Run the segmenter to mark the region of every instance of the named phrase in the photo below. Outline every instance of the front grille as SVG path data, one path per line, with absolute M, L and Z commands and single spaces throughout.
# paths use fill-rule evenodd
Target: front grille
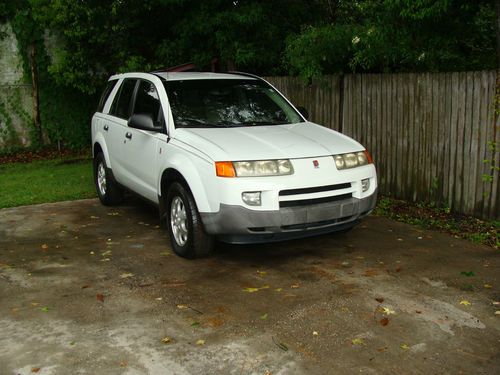
M 291 189 L 287 190 L 283 190 L 279 192 L 279 196 L 297 195 L 302 194 L 316 193 L 319 192 L 332 191 L 344 189 L 351 188 L 351 183 L 342 183 L 340 184 L 330 185 L 324 186 L 305 188 Z
M 305 206 L 338 201 L 347 199 L 352 198 L 352 193 L 343 194 L 334 196 L 332 196 L 319 198 L 288 201 L 279 201 L 280 208 L 288 207 Z

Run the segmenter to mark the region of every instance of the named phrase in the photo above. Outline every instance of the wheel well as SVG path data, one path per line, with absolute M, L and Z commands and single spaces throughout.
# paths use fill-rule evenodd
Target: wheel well
M 189 186 L 187 182 L 180 172 L 173 168 L 169 168 L 164 171 L 161 178 L 160 189 L 159 195 L 159 200 L 160 218 L 164 218 L 166 211 L 166 203 L 165 199 L 167 195 L 168 190 L 171 184 L 175 182 L 181 182 L 188 191 L 192 194 Z
M 98 153 L 102 152 L 102 149 L 99 143 L 96 142 L 94 145 L 93 150 L 93 156 L 95 157 Z

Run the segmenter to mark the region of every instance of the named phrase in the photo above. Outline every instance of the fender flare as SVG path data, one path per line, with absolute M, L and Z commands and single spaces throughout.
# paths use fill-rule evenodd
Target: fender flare
M 184 155 L 176 154 L 169 158 L 167 163 L 162 166 L 158 179 L 158 192 L 160 204 L 160 211 L 162 211 L 162 196 L 166 196 L 167 191 L 162 191 L 163 177 L 170 172 L 180 175 L 186 183 L 192 194 L 199 212 L 212 212 L 212 211 L 205 187 L 203 183 L 203 177 L 200 175 L 200 169 L 196 167 L 192 159 Z M 200 163 L 206 163 L 208 167 L 210 163 L 200 159 Z M 211 168 L 202 168 L 201 170 L 211 170 Z
M 98 133 L 95 138 L 93 144 L 92 150 L 93 154 L 93 157 L 95 157 L 94 152 L 96 144 L 98 144 L 102 150 L 105 159 L 106 165 L 109 169 L 112 169 L 112 166 L 110 160 L 108 151 L 105 140 L 102 134 Z

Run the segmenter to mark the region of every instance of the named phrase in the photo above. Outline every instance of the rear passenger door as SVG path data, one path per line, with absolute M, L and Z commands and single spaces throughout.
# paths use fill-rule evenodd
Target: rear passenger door
M 126 131 L 126 142 L 123 144 L 124 150 L 123 166 L 126 171 L 127 186 L 149 200 L 158 203 L 157 183 L 158 175 L 157 170 L 158 156 L 160 151 L 159 146 L 160 139 L 165 128 L 163 118 L 163 114 L 157 89 L 153 83 L 144 79 L 140 79 L 136 91 L 131 115 L 138 114 L 150 116 L 159 131 L 154 131 L 142 130 L 128 127 Z
M 128 183 L 130 179 L 130 172 L 127 171 L 127 156 L 125 152 L 125 147 L 127 139 L 126 136 L 128 129 L 127 123 L 131 114 L 135 90 L 138 83 L 138 79 L 132 78 L 125 78 L 122 82 L 110 108 L 106 122 L 107 128 L 105 126 L 106 136 L 106 142 L 112 170 L 117 181 L 127 187 L 129 187 Z

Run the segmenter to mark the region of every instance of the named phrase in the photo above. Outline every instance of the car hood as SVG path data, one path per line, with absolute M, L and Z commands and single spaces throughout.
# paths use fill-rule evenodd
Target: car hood
M 356 141 L 338 132 L 310 122 L 293 124 L 265 126 L 222 128 L 176 128 L 174 139 L 197 149 L 207 155 L 215 161 L 225 161 L 279 159 L 288 159 L 324 156 L 364 150 L 364 148 Z

